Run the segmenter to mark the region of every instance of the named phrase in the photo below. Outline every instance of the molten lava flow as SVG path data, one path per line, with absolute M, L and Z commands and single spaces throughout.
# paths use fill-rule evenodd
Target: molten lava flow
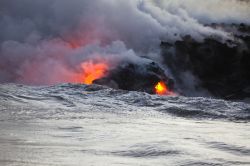
M 92 84 L 93 82 L 94 81 L 103 77 L 104 77 L 108 70 L 108 64 L 104 62 L 101 62 L 95 63 L 92 61 L 87 61 L 89 62 L 85 62 L 81 64 L 81 66 L 84 72 L 83 75 L 83 83 L 86 84 Z
M 160 83 L 159 81 L 155 87 L 156 94 L 161 95 L 166 95 L 168 92 L 169 91 L 167 86 L 166 85 L 163 81 L 160 81 Z
M 177 94 L 168 89 L 167 85 L 162 81 L 160 81 L 160 83 L 159 81 L 155 87 L 155 90 L 156 94 L 161 95 L 165 95 L 176 96 Z

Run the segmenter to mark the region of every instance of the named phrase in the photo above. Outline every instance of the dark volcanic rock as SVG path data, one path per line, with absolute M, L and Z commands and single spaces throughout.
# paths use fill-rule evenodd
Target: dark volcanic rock
M 220 97 L 226 99 L 242 99 L 250 96 L 250 91 L 249 93 L 250 85 L 250 35 L 243 35 L 241 36 L 235 36 L 239 42 L 231 46 L 227 43 L 222 43 L 216 40 L 211 38 L 205 39 L 202 43 L 196 41 L 189 36 L 185 37 L 182 41 L 178 41 L 172 44 L 166 42 L 162 42 L 161 46 L 163 51 L 163 55 L 165 62 L 170 68 L 174 75 L 176 80 L 179 84 L 183 84 L 186 82 L 180 77 L 182 72 L 189 71 L 200 80 L 200 85 L 207 90 L 216 97 Z M 249 28 L 244 25 L 239 25 L 239 30 L 250 33 Z
M 168 78 L 165 74 L 163 69 L 162 69 L 154 62 L 139 64 L 125 62 L 121 64 L 116 68 L 110 71 L 107 76 L 101 79 L 94 81 L 94 83 L 102 85 L 106 85 L 113 88 L 117 88 L 125 90 L 136 91 L 141 91 L 153 94 L 154 92 L 155 94 L 154 88 L 156 84 L 160 81 L 164 81 L 171 91 L 174 87 L 174 83 L 172 79 Z

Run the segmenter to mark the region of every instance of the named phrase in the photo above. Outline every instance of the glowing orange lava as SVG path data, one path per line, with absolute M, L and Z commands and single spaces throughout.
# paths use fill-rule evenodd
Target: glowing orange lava
M 161 95 L 175 96 L 179 95 L 178 94 L 170 90 L 169 89 L 166 84 L 162 81 L 161 81 L 157 83 L 155 87 L 155 90 L 156 94 Z
M 169 91 L 167 86 L 166 85 L 163 81 L 160 81 L 160 83 L 159 81 L 155 87 L 156 94 L 161 95 L 167 95 Z
M 83 62 L 81 65 L 81 66 L 83 70 L 83 83 L 86 84 L 92 84 L 93 82 L 94 81 L 103 77 L 104 77 L 108 70 L 108 64 L 104 62 L 100 62 L 96 63 L 92 61 L 86 61 L 88 62 Z

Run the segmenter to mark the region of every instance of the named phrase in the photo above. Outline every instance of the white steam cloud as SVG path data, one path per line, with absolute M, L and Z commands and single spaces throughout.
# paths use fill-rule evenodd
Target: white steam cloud
M 215 36 L 221 39 L 225 39 L 230 38 L 230 35 L 223 31 L 214 29 L 203 25 L 213 23 L 243 23 L 250 24 L 250 6 L 248 1 L 230 0 L 211 0 L 207 1 L 195 0 L 95 0 L 88 1 L 86 0 L 42 0 L 38 1 L 30 0 L 0 0 L 0 82 L 13 82 L 31 84 L 52 84 L 66 82 L 79 82 L 77 75 L 82 73 L 81 63 L 88 59 L 101 57 L 108 60 L 112 67 L 119 61 L 126 60 L 137 60 L 141 56 L 147 56 L 158 61 L 160 52 L 159 47 L 161 40 L 173 42 L 186 35 L 190 35 L 199 41 L 208 36 Z

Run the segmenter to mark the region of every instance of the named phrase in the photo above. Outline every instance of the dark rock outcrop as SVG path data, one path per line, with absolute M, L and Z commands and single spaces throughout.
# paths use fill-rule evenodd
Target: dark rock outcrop
M 155 93 L 154 88 L 156 84 L 160 81 L 164 81 L 170 90 L 174 89 L 174 84 L 173 80 L 166 76 L 163 69 L 162 69 L 154 62 L 137 64 L 129 62 L 124 62 L 121 64 L 116 68 L 110 71 L 106 77 L 94 81 L 95 84 L 105 85 L 114 88 L 133 91 L 141 91 L 153 94 Z
M 186 71 L 190 71 L 200 82 L 200 86 L 209 91 L 213 96 L 226 99 L 241 99 L 245 98 L 250 97 L 250 35 L 245 34 L 241 35 L 235 34 L 235 38 L 236 38 L 238 42 L 233 44 L 228 41 L 228 43 L 223 43 L 216 40 L 217 39 L 209 38 L 205 39 L 203 42 L 199 42 L 195 41 L 192 37 L 188 36 L 184 37 L 182 41 L 177 41 L 173 44 L 162 42 L 161 46 L 162 50 L 162 54 L 165 60 L 165 62 L 169 67 L 173 73 L 178 84 L 185 84 L 185 80 L 181 78 L 181 73 Z M 250 33 L 250 27 L 243 24 L 238 26 L 239 32 Z

